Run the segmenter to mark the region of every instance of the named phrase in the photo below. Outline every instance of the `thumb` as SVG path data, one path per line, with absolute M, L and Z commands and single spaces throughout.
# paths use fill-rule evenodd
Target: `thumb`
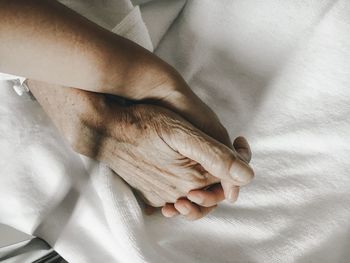
M 218 178 L 230 181 L 234 181 L 239 186 L 248 184 L 254 178 L 254 173 L 251 167 L 246 162 L 241 160 L 238 154 L 223 144 L 217 141 L 194 127 L 190 127 L 189 129 L 183 129 L 183 127 L 172 131 L 172 137 L 166 140 L 170 147 L 184 156 L 193 160 L 202 165 L 205 170 L 214 176 Z
M 247 141 L 244 137 L 240 136 L 234 140 L 233 145 L 234 148 L 238 154 L 241 159 L 246 162 L 249 163 L 252 155 L 250 147 Z M 221 180 L 221 184 L 223 188 L 225 197 L 227 201 L 234 202 L 238 199 L 239 188 L 234 182 L 226 180 Z
M 245 162 L 249 163 L 252 157 L 252 153 L 248 142 L 244 137 L 240 136 L 234 140 L 233 145 L 234 148 L 239 155 Z

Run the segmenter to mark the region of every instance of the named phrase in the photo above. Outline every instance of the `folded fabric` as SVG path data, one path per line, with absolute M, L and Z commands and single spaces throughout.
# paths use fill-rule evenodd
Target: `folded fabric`
M 131 189 L 106 166 L 76 154 L 69 148 L 36 102 L 16 95 L 9 82 L 2 81 L 0 91 L 0 163 L 3 171 L 0 180 L 0 222 L 11 225 L 23 231 L 43 238 L 69 262 L 291 262 L 347 262 L 349 257 L 350 201 L 349 155 L 350 151 L 350 66 L 350 2 L 346 0 L 312 1 L 295 0 L 247 1 L 202 1 L 188 1 L 181 12 L 176 15 L 164 34 L 153 32 L 149 22 L 147 44 L 151 38 L 157 48 L 156 53 L 176 68 L 185 78 L 196 93 L 216 111 L 232 136 L 245 135 L 251 143 L 256 179 L 252 184 L 242 189 L 239 201 L 234 206 L 223 201 L 213 213 L 199 221 L 189 222 L 180 217 L 167 219 L 159 214 L 145 216 Z M 132 40 L 134 36 L 123 26 L 124 30 Z M 136 39 L 142 39 L 139 28 Z
M 142 218 L 141 209 L 130 188 L 116 175 L 107 167 L 77 154 L 72 151 L 59 134 L 39 105 L 28 97 L 19 97 L 12 88 L 13 84 L 13 77 L 3 74 L 0 81 L 1 91 L 0 132 L 2 136 L 0 142 L 0 153 L 3 173 L 0 179 L 0 222 L 10 225 L 26 233 L 41 237 L 45 240 L 69 262 L 143 262 L 144 253 L 135 253 L 134 247 L 138 247 L 139 239 L 133 238 L 133 234 L 144 235 L 144 230 L 141 226 Z M 122 34 L 151 50 L 153 47 L 137 6 L 126 11 L 124 17 L 113 31 Z M 122 200 L 117 203 L 112 194 L 117 190 Z M 145 249 L 146 253 L 150 254 L 153 249 Z M 157 257 L 161 260 L 161 256 L 153 254 L 152 258 Z M 119 216 L 112 213 L 115 208 Z M 76 3 L 71 4 L 75 7 L 80 6 Z M 124 225 L 124 221 L 128 222 L 129 226 Z M 135 239 L 135 243 L 127 241 Z M 113 193 L 109 188 L 113 186 Z M 148 247 L 146 241 L 144 247 Z M 126 215 L 124 210 L 129 211 Z

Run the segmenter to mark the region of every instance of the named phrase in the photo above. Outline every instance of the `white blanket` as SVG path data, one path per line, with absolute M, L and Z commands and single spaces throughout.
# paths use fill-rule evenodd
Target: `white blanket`
M 158 214 L 145 216 L 129 187 L 105 166 L 81 157 L 70 150 L 37 103 L 17 96 L 4 81 L 0 90 L 0 162 L 1 166 L 0 187 L 0 221 L 45 239 L 69 262 L 310 262 L 348 262 L 350 257 L 350 175 L 350 2 L 346 0 L 331 1 L 279 0 L 260 1 L 200 0 L 188 1 L 179 16 L 171 23 L 166 23 L 167 31 L 161 36 L 160 31 L 150 34 L 156 49 L 156 53 L 178 69 L 198 95 L 217 112 L 233 137 L 242 134 L 250 141 L 254 155 L 252 163 L 256 172 L 256 181 L 242 189 L 239 201 L 233 205 L 223 202 L 210 216 L 195 222 L 188 222 L 181 218 L 167 219 Z M 162 0 L 141 5 L 146 23 L 152 33 L 151 6 Z

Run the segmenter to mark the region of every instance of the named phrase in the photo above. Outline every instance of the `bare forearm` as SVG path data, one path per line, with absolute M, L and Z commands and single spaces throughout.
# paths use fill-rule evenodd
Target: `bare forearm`
M 91 157 L 93 157 L 97 154 L 100 134 L 103 134 L 103 127 L 105 124 L 105 117 L 108 107 L 106 103 L 104 95 L 73 88 L 70 88 L 59 85 L 32 80 L 27 80 L 27 83 L 34 96 L 55 125 L 74 150 Z
M 111 93 L 128 97 L 128 89 L 141 85 L 141 76 L 147 72 L 148 76 L 142 76 L 143 85 L 155 85 L 163 80 L 159 76 L 159 81 L 149 68 L 154 66 L 154 73 L 159 73 L 159 68 L 168 67 L 149 52 L 132 42 L 99 27 L 55 1 L 33 0 L 16 0 L 8 1 L 0 0 L 0 71 L 17 75 L 21 75 L 33 79 L 68 86 L 72 86 L 94 91 Z M 150 83 L 144 83 L 148 79 Z

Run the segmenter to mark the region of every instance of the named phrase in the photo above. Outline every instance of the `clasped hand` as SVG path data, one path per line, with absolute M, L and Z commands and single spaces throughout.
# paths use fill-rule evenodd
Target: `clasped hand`
M 200 130 L 179 115 L 161 106 L 146 104 L 140 104 L 122 105 L 116 101 L 101 94 L 34 81 L 29 81 L 30 89 L 75 151 L 106 163 L 112 169 L 140 194 L 148 205 L 155 207 L 163 207 L 162 211 L 164 215 L 170 217 L 180 213 L 184 215 L 189 219 L 197 219 L 207 214 L 221 201 L 225 198 L 223 188 L 219 182 L 224 181 L 229 185 L 227 197 L 233 202 L 237 199 L 239 186 L 244 185 L 252 179 L 252 174 L 250 167 L 246 164 L 250 159 L 249 145 L 241 136 L 234 141 L 236 152 Z M 221 129 L 216 128 L 216 138 L 225 139 L 221 137 L 226 132 L 217 133 Z M 212 136 L 215 129 L 211 129 Z
M 249 165 L 250 152 L 248 143 L 241 136 L 235 140 L 233 149 L 227 132 L 213 111 L 198 98 L 174 68 L 150 52 L 131 41 L 102 28 L 55 1 L 0 1 L 0 36 L 1 71 L 42 81 L 28 81 L 29 87 L 38 101 L 67 140 L 76 151 L 106 163 L 120 176 L 143 196 L 147 203 L 154 206 L 163 206 L 162 211 L 165 216 L 173 216 L 179 212 L 190 219 L 199 218 L 212 209 L 217 203 L 225 198 L 233 201 L 237 198 L 239 186 L 246 184 L 253 178 L 253 172 Z M 106 94 L 119 96 L 139 103 L 127 107 L 106 99 Z M 24 9 L 26 16 L 12 15 Z M 59 85 L 46 84 L 43 82 L 59 84 Z M 79 88 L 66 88 L 62 86 Z

